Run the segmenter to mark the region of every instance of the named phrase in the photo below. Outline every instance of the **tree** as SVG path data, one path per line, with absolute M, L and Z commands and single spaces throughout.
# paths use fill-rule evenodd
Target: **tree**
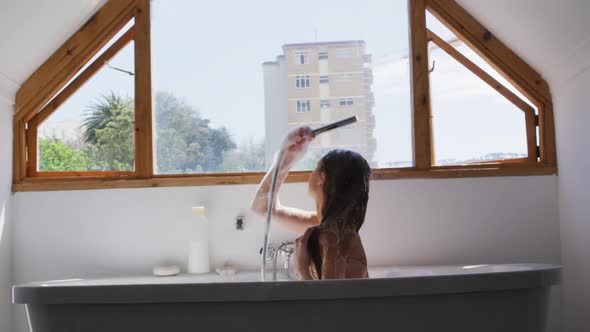
M 75 149 L 70 147 L 65 143 L 58 139 L 52 138 L 43 138 L 39 140 L 39 171 L 86 171 L 92 167 L 92 161 L 88 156 L 87 151 L 80 149 Z
M 103 129 L 94 129 L 94 136 L 96 140 L 95 146 L 97 147 L 97 157 L 96 161 L 101 165 L 103 170 L 130 171 L 134 169 L 134 111 L 132 107 L 118 107 L 110 110 L 110 119 L 105 123 Z
M 155 99 L 156 147 L 157 154 L 156 159 L 157 173 L 163 174 L 209 172 L 219 172 L 225 152 L 237 148 L 226 128 L 214 129 L 209 126 L 210 121 L 201 117 L 199 111 L 170 93 L 158 92 Z
M 134 104 L 133 99 L 120 96 L 112 92 L 102 96 L 88 106 L 82 117 L 82 132 L 83 144 L 69 145 L 58 140 L 43 140 L 40 146 L 40 158 L 41 170 L 56 171 L 86 171 L 90 170 L 103 171 L 129 171 L 134 169 Z M 186 173 L 219 172 L 226 153 L 237 148 L 226 128 L 213 129 L 209 125 L 209 120 L 202 118 L 196 109 L 169 93 L 157 93 L 155 106 L 156 130 L 156 162 L 157 172 L 165 174 Z
M 158 173 L 176 174 L 191 170 L 185 170 L 180 168 L 187 156 L 187 148 L 186 143 L 178 136 L 175 129 L 163 129 L 157 131 L 156 141 L 157 139 L 156 150 L 156 162 Z
M 96 134 L 97 130 L 105 129 L 109 123 L 113 121 L 115 116 L 120 115 L 122 110 L 133 112 L 134 106 L 133 99 L 120 96 L 112 92 L 108 95 L 103 95 L 99 97 L 95 103 L 91 103 L 83 114 L 83 118 L 82 122 L 83 132 L 82 136 L 85 142 L 89 144 L 97 144 L 98 140 Z
M 83 141 L 87 144 L 82 148 L 92 155 L 94 163 L 93 169 L 105 171 L 131 171 L 134 167 L 134 103 L 133 99 L 127 97 L 123 97 L 111 92 L 110 94 L 100 96 L 95 102 L 90 104 L 82 116 L 82 133 Z
M 220 169 L 221 172 L 256 172 L 265 171 L 265 155 L 264 142 L 258 143 L 251 139 L 242 143 L 237 150 L 233 150 L 225 152 Z

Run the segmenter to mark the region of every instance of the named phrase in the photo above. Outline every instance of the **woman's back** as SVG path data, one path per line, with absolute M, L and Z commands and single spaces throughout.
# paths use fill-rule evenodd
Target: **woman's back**
M 310 241 L 317 241 L 318 247 L 321 257 L 317 257 L 321 264 L 321 273 L 318 273 L 318 268 L 312 259 L 310 266 L 310 272 L 314 279 L 368 278 L 367 260 L 362 242 L 358 233 L 351 228 L 339 229 L 335 226 L 328 226 L 326 227 L 318 227 L 315 232 L 317 232 L 316 239 Z
M 350 243 L 350 251 L 347 256 L 346 265 L 346 273 L 345 278 L 369 278 L 368 272 L 367 261 L 364 249 L 360 237 L 358 233 L 354 232 L 354 236 L 348 239 Z

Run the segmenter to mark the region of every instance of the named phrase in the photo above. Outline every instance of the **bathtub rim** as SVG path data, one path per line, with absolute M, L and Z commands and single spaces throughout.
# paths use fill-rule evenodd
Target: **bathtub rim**
M 228 302 L 289 301 L 387 297 L 478 292 L 546 287 L 559 284 L 561 277 L 561 266 L 546 264 L 527 264 L 533 267 L 529 270 L 422 276 L 361 279 L 310 281 L 242 282 L 149 284 L 119 285 L 42 286 L 38 283 L 31 283 L 13 286 L 13 304 L 52 304 L 165 303 Z

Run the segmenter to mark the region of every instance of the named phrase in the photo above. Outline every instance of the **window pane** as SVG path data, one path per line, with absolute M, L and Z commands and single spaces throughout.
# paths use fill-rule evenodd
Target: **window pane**
M 524 101 L 537 111 L 537 107 L 528 99 L 514 86 L 503 77 L 500 73 L 495 70 L 481 57 L 473 50 L 465 45 L 460 39 L 434 16 L 427 11 L 427 27 L 442 39 L 450 43 L 462 54 L 475 64 Z
M 429 59 L 436 62 L 434 71 L 430 74 L 432 114 L 435 160 L 436 165 L 447 165 L 473 163 L 494 160 L 514 159 L 527 157 L 525 117 L 523 112 L 491 87 L 445 52 L 430 42 L 430 50 Z
M 134 44 L 131 42 L 121 50 L 46 120 L 38 127 L 38 172 L 62 171 L 134 171 L 134 90 Z
M 331 0 L 318 2 L 309 0 L 287 10 L 270 0 L 257 0 L 253 2 L 217 1 L 203 6 L 200 2 L 176 0 L 154 0 L 152 14 L 153 83 L 155 100 L 155 172 L 159 174 L 217 172 L 266 171 L 289 127 L 306 124 L 316 127 L 356 114 L 361 121 L 349 133 L 336 131 L 323 134 L 314 141 L 307 159 L 299 165 L 298 169 L 310 169 L 324 152 L 337 148 L 359 151 L 375 167 L 412 166 L 411 116 L 409 79 L 407 1 L 376 2 L 342 1 Z M 339 84 L 327 77 L 347 74 L 345 83 Z M 347 98 L 343 107 L 339 107 L 339 98 Z

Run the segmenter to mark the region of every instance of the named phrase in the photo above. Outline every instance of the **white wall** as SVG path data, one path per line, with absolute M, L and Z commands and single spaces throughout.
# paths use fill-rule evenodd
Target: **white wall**
M 11 287 L 13 279 L 12 268 L 12 253 L 11 206 L 12 196 L 11 192 L 12 162 L 12 106 L 3 96 L 3 91 L 0 92 L 0 332 L 8 332 L 12 330 L 11 324 L 12 320 Z M 2 86 L 2 82 L 0 82 L 0 91 Z
M 0 63 L 0 74 L 16 82 L 21 84 L 60 46 L 92 16 L 97 10 L 103 6 L 106 0 L 54 0 L 50 1 L 28 0 L 2 0 L 0 4 L 0 30 L 2 34 L 0 41 L 0 51 L 2 55 Z
M 148 273 L 153 265 L 164 260 L 184 262 L 188 241 L 186 237 L 191 206 L 203 204 L 208 208 L 212 262 L 216 266 L 231 258 L 246 268 L 257 268 L 263 230 L 262 221 L 248 214 L 245 231 L 236 231 L 233 224 L 236 216 L 246 211 L 256 185 L 238 186 L 194 187 L 17 193 L 14 202 L 17 223 L 14 228 L 15 250 L 15 273 L 19 282 L 40 279 Z M 373 182 L 367 220 L 362 234 L 371 265 L 398 264 L 462 264 L 527 261 L 534 262 L 559 262 L 559 244 L 557 207 L 556 176 L 439 180 L 406 180 Z M 280 196 L 283 203 L 310 208 L 312 204 L 306 193 L 306 184 L 289 184 Z M 272 237 L 276 241 L 293 238 L 295 234 L 276 229 Z
M 514 50 L 543 75 L 550 85 L 553 96 L 556 126 L 559 180 L 558 188 L 563 270 L 562 290 L 563 298 L 563 326 L 561 330 L 567 332 L 588 331 L 590 327 L 590 292 L 587 285 L 590 275 L 590 177 L 587 172 L 590 167 L 588 129 L 590 114 L 588 103 L 588 90 L 590 79 L 590 1 L 584 0 L 557 1 L 553 0 L 460 0 L 458 1 L 496 36 Z
M 558 150 L 559 174 L 559 209 L 560 213 L 563 273 L 563 314 L 564 330 L 569 332 L 586 331 L 590 330 L 590 291 L 588 284 L 590 277 L 590 158 L 589 138 L 590 112 L 588 94 L 590 83 L 590 39 L 572 59 L 572 64 L 578 64 L 577 69 L 571 69 L 575 74 L 562 85 L 556 88 L 554 93 Z
M 101 190 L 70 192 L 17 193 L 14 198 L 15 217 L 14 238 L 15 277 L 18 283 L 35 280 L 124 275 L 149 273 L 153 264 L 170 261 L 184 264 L 187 251 L 186 231 L 191 206 L 200 204 L 207 205 L 211 229 L 211 252 L 213 265 L 219 265 L 229 259 L 245 267 L 254 268 L 259 264 L 258 250 L 261 245 L 263 226 L 261 221 L 248 215 L 245 231 L 235 231 L 233 224 L 236 215 L 245 212 L 256 185 L 234 186 Z M 417 264 L 461 264 L 531 262 L 559 263 L 560 247 L 557 202 L 557 178 L 553 176 L 436 180 L 405 180 L 373 182 L 367 220 L 362 233 L 370 265 Z M 306 195 L 306 184 L 292 184 L 285 187 L 282 202 L 309 208 L 312 202 Z M 276 230 L 273 237 L 275 242 L 292 238 L 296 235 Z

